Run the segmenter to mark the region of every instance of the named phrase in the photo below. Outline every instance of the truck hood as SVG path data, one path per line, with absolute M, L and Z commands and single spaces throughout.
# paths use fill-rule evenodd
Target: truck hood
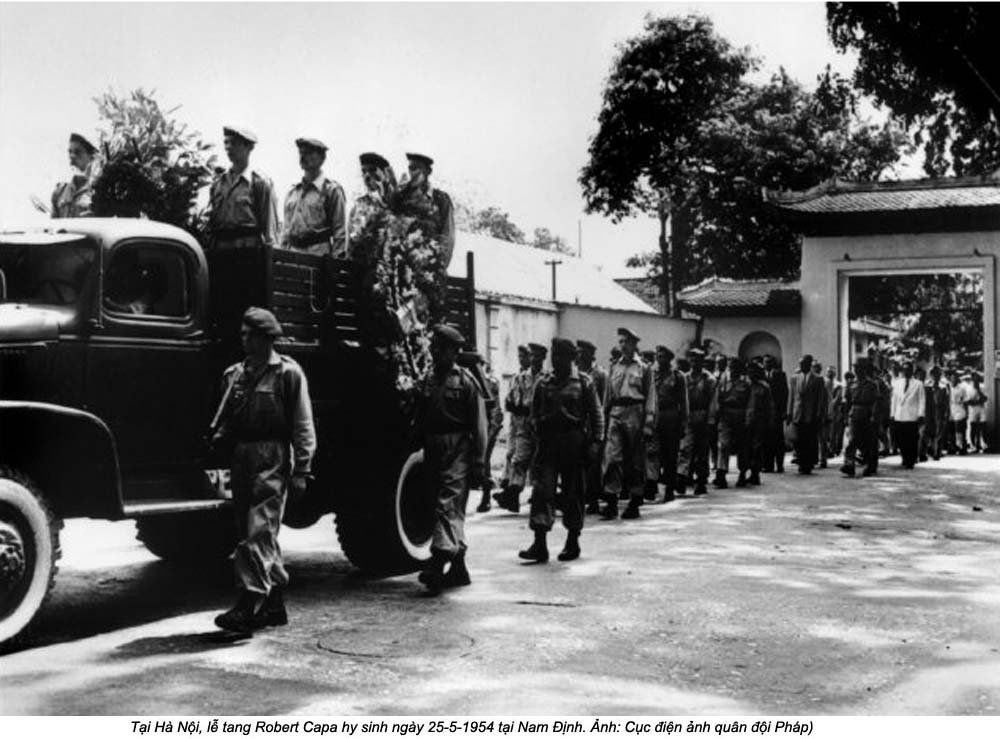
M 60 325 L 66 318 L 65 314 L 59 310 L 15 303 L 0 304 L 0 349 L 50 343 L 58 340 Z

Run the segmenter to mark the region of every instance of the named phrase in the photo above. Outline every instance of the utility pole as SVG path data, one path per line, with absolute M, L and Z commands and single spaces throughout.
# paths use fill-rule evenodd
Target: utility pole
M 582 220 L 578 219 L 578 258 L 582 258 L 583 251 L 582 250 Z
M 675 275 L 674 266 L 673 239 L 668 236 L 667 230 L 671 217 L 671 205 L 668 192 L 662 192 L 658 203 L 657 210 L 660 226 L 659 243 L 663 274 L 661 289 L 665 298 L 665 309 L 668 316 L 676 317 L 675 312 L 675 288 L 674 279 Z
M 562 260 L 547 260 L 544 264 L 552 266 L 552 301 L 555 302 L 557 293 L 556 284 L 556 269 L 558 265 L 562 264 Z

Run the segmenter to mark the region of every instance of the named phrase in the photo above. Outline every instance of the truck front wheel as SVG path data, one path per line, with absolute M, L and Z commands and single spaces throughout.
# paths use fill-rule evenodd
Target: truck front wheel
M 225 508 L 211 511 L 153 515 L 137 519 L 137 538 L 151 553 L 164 560 L 181 564 L 189 564 L 223 560 L 231 554 L 237 542 L 237 531 L 232 509 Z
M 418 450 L 409 454 L 395 464 L 383 467 L 380 475 L 373 482 L 373 488 L 344 505 L 336 513 L 336 528 L 342 551 L 353 564 L 369 574 L 384 576 L 409 573 L 419 569 L 430 559 L 430 545 L 434 522 L 434 507 L 428 496 L 425 480 L 423 450 Z
M 8 468 L 0 467 L 0 647 L 12 644 L 18 637 L 23 635 L 46 599 L 53 585 L 60 553 L 58 532 L 62 525 L 61 520 L 53 515 L 44 498 L 27 478 Z

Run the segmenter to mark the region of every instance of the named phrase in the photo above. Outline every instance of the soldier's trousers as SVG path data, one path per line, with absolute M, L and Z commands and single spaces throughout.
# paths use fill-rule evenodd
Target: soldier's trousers
M 584 460 L 584 496 L 586 504 L 595 503 L 601 499 L 603 493 L 602 474 L 603 446 L 599 456 L 589 457 Z
M 485 481 L 492 481 L 492 471 L 491 461 L 494 449 L 503 424 L 497 424 L 490 427 L 488 431 L 487 443 L 485 455 L 485 466 L 484 470 L 485 476 Z
M 424 451 L 425 455 L 424 463 L 428 489 L 435 507 L 435 520 L 431 544 L 431 552 L 451 560 L 465 545 L 464 525 L 466 505 L 469 491 L 468 478 L 471 467 L 473 451 L 470 435 L 466 432 L 441 434 L 430 434 L 425 437 Z
M 661 411 L 656 430 L 661 466 L 665 483 L 669 493 L 676 485 L 676 477 L 680 448 L 684 433 L 684 428 L 678 413 L 674 411 Z
M 747 427 L 744 440 L 744 444 L 746 449 L 747 462 L 749 469 L 752 473 L 759 473 L 764 465 L 766 452 L 768 445 L 768 439 L 767 435 L 771 427 L 766 424 L 759 424 L 755 426 L 752 425 Z
M 661 463 L 661 452 L 659 440 L 657 433 L 643 438 L 644 448 L 644 478 L 646 482 L 658 482 L 660 477 Z
M 702 483 L 707 481 L 709 466 L 710 429 L 707 420 L 707 411 L 694 410 L 690 412 L 687 427 L 681 445 L 677 469 L 677 474 Z
M 278 536 L 283 513 L 290 470 L 290 447 L 287 442 L 273 440 L 237 443 L 234 450 L 231 472 L 231 482 L 238 539 L 233 558 L 235 576 L 238 588 L 255 593 L 266 594 L 274 587 L 282 587 L 288 583 L 288 575 L 283 565 Z
M 818 438 L 819 424 L 815 423 L 796 422 L 796 429 L 797 433 L 796 450 L 797 465 L 801 471 L 811 470 L 816 467 L 819 442 Z
M 611 411 L 604 454 L 604 497 L 609 502 L 617 502 L 623 490 L 627 490 L 631 497 L 641 497 L 645 468 L 643 431 L 644 407 L 640 404 L 625 406 L 614 406 Z
M 561 489 L 562 523 L 568 531 L 579 533 L 583 529 L 584 507 L 582 484 L 585 467 L 586 437 L 582 431 L 569 431 L 563 433 L 546 435 L 539 439 L 537 455 L 533 473 L 534 479 L 530 504 L 530 528 L 535 531 L 551 531 L 555 516 L 554 505 L 557 481 Z
M 724 411 L 720 415 L 718 427 L 718 461 L 717 470 L 724 473 L 728 473 L 730 456 L 737 456 L 737 467 L 741 473 L 749 468 L 749 458 L 748 449 L 745 443 L 746 425 L 741 418 L 732 417 Z M 739 415 L 743 415 L 742 410 Z
M 858 453 L 860 453 L 866 469 L 873 473 L 877 471 L 878 461 L 878 435 L 874 423 L 865 418 L 851 418 L 849 422 L 849 435 L 850 439 L 845 449 L 844 456 L 844 464 L 853 468 Z
M 527 417 L 511 415 L 511 430 L 508 439 L 508 457 L 509 465 L 507 478 L 510 485 L 515 485 L 522 489 L 527 485 L 528 474 L 532 464 L 536 447 L 536 441 Z

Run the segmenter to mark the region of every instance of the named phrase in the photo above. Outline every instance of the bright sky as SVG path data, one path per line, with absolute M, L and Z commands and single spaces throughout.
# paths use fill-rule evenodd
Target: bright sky
M 273 177 L 281 199 L 300 174 L 293 138 L 313 135 L 333 146 L 325 169 L 351 193 L 361 190 L 357 154 L 376 149 L 405 171 L 405 150 L 425 151 L 436 159 L 434 178 L 441 187 L 480 206 L 498 205 L 528 234 L 543 225 L 577 245 L 577 223 L 582 220 L 583 254 L 613 276 L 624 275 L 627 256 L 656 248 L 657 223 L 648 217 L 617 225 L 599 216 L 585 216 L 577 177 L 584 163 L 616 43 L 640 33 L 645 13 L 668 15 L 697 11 L 712 17 L 718 32 L 738 46 L 749 45 L 764 58 L 766 74 L 783 65 L 792 76 L 811 85 L 827 63 L 847 74 L 854 63 L 836 54 L 826 36 L 823 3 L 776 3 L 322 4 L 214 3 L 147 4 L 0 4 L 0 190 L 0 219 L 7 223 L 38 220 L 29 198 L 33 193 L 47 202 L 55 183 L 69 176 L 65 152 L 69 130 L 94 130 L 98 124 L 93 97 L 105 90 L 155 89 L 161 106 L 183 105 L 177 115 L 221 149 L 222 124 L 245 124 L 260 137 L 251 165 Z

